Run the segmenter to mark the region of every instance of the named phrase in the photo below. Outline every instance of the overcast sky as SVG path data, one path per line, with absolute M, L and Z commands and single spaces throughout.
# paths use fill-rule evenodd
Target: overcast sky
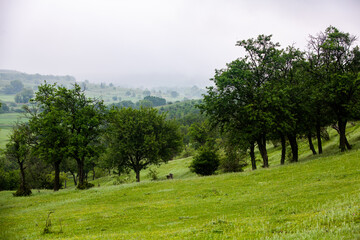
M 187 0 L 35 0 L 0 0 L 0 69 L 10 69 L 30 73 L 65 75 L 73 75 L 79 82 L 87 79 L 91 82 L 106 82 L 126 86 L 134 86 L 195 85 L 202 86 L 209 85 L 215 69 L 224 68 L 225 64 L 244 55 L 243 50 L 235 45 L 236 41 L 255 37 L 260 34 L 273 34 L 273 40 L 279 42 L 284 47 L 293 43 L 304 50 L 309 33 L 314 35 L 330 25 L 360 37 L 360 0 L 326 0 L 322 1 L 310 0 L 280 0 L 276 1 L 254 0 L 219 0 L 215 1 Z

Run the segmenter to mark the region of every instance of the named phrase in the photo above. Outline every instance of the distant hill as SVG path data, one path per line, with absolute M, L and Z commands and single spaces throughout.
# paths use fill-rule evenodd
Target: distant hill
M 29 74 L 13 70 L 8 70 L 0 69 L 0 87 L 2 87 L 6 85 L 10 82 L 14 80 L 18 80 L 22 81 L 25 85 L 38 85 L 42 83 L 45 79 L 48 83 L 54 83 L 56 82 L 61 84 L 66 85 L 73 83 L 75 83 L 76 79 L 72 76 L 66 75 L 67 76 L 46 75 L 42 75 L 38 73 L 34 74 Z

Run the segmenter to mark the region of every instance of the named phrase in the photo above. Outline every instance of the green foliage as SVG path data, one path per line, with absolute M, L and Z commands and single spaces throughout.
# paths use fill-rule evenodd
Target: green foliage
M 80 190 L 83 190 L 91 188 L 95 186 L 93 183 L 90 183 L 86 181 L 85 181 L 81 184 L 80 182 L 76 188 Z
M 217 169 L 218 169 L 220 160 L 216 150 L 212 149 L 208 147 L 202 147 L 194 158 L 190 166 L 191 171 L 197 173 L 197 174 L 205 176 L 214 174 Z
M 152 95 L 151 94 L 151 92 L 150 91 L 146 89 L 147 90 L 144 90 L 142 94 L 143 94 L 144 97 Z
M 29 187 L 25 186 L 26 187 L 22 187 L 18 188 L 16 192 L 14 193 L 13 194 L 14 198 L 15 197 L 30 196 L 32 193 L 31 189 Z
M 181 137 L 178 125 L 174 122 L 165 120 L 166 116 L 163 114 L 159 115 L 157 110 L 150 108 L 145 108 L 141 107 L 139 110 L 130 108 L 113 109 L 109 118 L 110 124 L 107 135 L 108 145 L 113 155 L 117 159 L 118 165 L 133 169 L 137 176 L 137 181 L 140 181 L 140 171 L 153 164 L 160 164 L 162 160 L 164 163 L 171 158 L 181 150 Z
M 2 113 L 9 112 L 10 108 L 9 107 L 6 103 L 0 103 L 1 104 L 0 107 L 0 113 Z
M 176 91 L 171 91 L 170 94 L 172 98 L 177 98 L 179 95 L 180 94 Z
M 32 157 L 31 146 L 34 140 L 32 133 L 28 125 L 20 123 L 13 127 L 12 133 L 9 141 L 6 145 L 5 156 L 12 162 L 17 164 L 20 170 L 21 176 L 19 187 L 17 191 L 13 196 L 27 196 L 31 194 L 31 191 L 26 181 L 25 175 L 25 171 L 26 167 L 29 163 L 29 162 Z
M 55 173 L 54 171 L 51 173 L 46 175 L 46 180 L 43 187 L 47 189 L 54 189 L 55 181 Z M 67 174 L 62 172 L 59 177 L 59 188 L 62 188 L 64 185 L 64 183 L 67 179 Z
M 211 126 L 208 120 L 206 120 L 202 122 L 196 122 L 192 124 L 189 128 L 188 136 L 189 135 L 190 136 L 190 140 L 193 144 L 195 149 L 197 149 L 204 146 L 205 144 L 210 142 L 214 144 L 215 138 L 215 130 L 210 128 L 212 127 Z
M 360 87 L 359 83 L 360 79 L 359 75 L 360 65 L 360 54 L 359 47 L 354 45 L 356 37 L 344 32 L 339 31 L 336 27 L 330 26 L 324 31 L 315 36 L 310 36 L 308 56 L 309 64 L 309 71 L 310 83 L 318 89 L 314 96 L 316 103 L 321 103 L 331 109 L 330 121 L 337 121 L 339 127 L 340 143 L 341 152 L 346 150 L 352 148 L 347 142 L 345 132 L 347 120 L 358 119 L 360 111 L 359 105 L 360 99 Z
M 7 85 L 3 88 L 3 92 L 6 94 L 15 94 L 21 91 L 24 87 L 23 83 L 21 82 L 23 81 L 18 80 L 15 80 L 11 81 L 9 85 Z
M 158 180 L 159 176 L 158 178 L 158 171 L 154 168 L 150 168 L 148 172 L 148 177 L 153 181 L 154 181 Z
M 60 189 L 59 183 L 60 163 L 65 159 L 69 158 L 76 162 L 78 166 L 79 185 L 84 185 L 85 169 L 85 160 L 99 155 L 102 149 L 100 142 L 100 135 L 103 131 L 102 125 L 105 118 L 105 108 L 103 102 L 87 98 L 79 85 L 75 84 L 73 89 L 68 89 L 65 87 L 58 86 L 45 83 L 39 87 L 39 89 L 34 100 L 38 105 L 40 111 L 31 112 L 31 108 L 27 111 L 32 114 L 30 124 L 37 137 L 38 144 L 36 146 L 36 150 L 40 157 L 54 165 L 56 178 L 54 190 Z
M 14 190 L 18 188 L 20 180 L 19 177 L 20 174 L 18 170 L 7 170 L 1 167 L 0 168 L 0 191 L 7 190 Z
M 152 96 L 148 96 L 144 97 L 144 100 L 150 101 L 151 102 L 153 107 L 157 107 L 159 106 L 166 105 L 166 100 L 163 98 Z
M 24 89 L 20 92 L 16 94 L 15 98 L 15 102 L 18 103 L 28 103 L 30 99 L 34 97 L 34 91 L 32 89 L 26 88 Z

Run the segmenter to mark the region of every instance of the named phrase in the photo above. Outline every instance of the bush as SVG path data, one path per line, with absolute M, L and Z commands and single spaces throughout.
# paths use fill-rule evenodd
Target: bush
M 78 184 L 77 189 L 82 190 L 88 189 L 94 187 L 94 184 L 90 183 L 89 183 L 85 181 L 82 185 Z
M 226 152 L 224 157 L 220 159 L 220 164 L 219 168 L 224 172 L 241 172 L 243 171 L 243 167 L 247 166 L 247 164 L 245 160 L 246 156 L 246 152 L 245 151 L 237 150 L 238 149 L 232 146 L 226 146 L 225 151 Z
M 23 187 L 23 188 L 20 187 L 14 194 L 13 192 L 13 196 L 17 197 L 22 196 L 30 196 L 32 193 L 31 189 L 27 187 Z
M 153 181 L 159 180 L 158 179 L 158 171 L 155 169 L 149 169 L 148 177 Z
M 0 191 L 5 190 L 14 190 L 18 188 L 20 179 L 19 178 L 19 170 L 13 170 L 5 171 L 5 170 L 0 168 Z
M 213 173 L 218 169 L 219 165 L 219 157 L 215 150 L 208 148 L 203 148 L 199 150 L 199 152 L 194 158 L 190 166 L 191 171 L 203 176 L 215 174 Z
M 44 184 L 43 182 L 43 187 L 47 189 L 53 189 L 55 184 L 55 173 L 54 170 L 51 174 L 47 174 L 45 180 Z M 61 172 L 59 176 L 60 189 L 61 188 L 63 188 L 64 184 L 64 183 L 67 179 L 67 174 L 62 172 Z

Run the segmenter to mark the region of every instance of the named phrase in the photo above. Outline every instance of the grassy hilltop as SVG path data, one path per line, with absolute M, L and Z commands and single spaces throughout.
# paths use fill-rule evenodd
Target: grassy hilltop
M 187 169 L 192 158 L 174 160 L 157 169 L 161 181 L 150 181 L 145 170 L 142 174 L 143 182 L 114 185 L 115 177 L 105 177 L 94 181 L 97 187 L 84 191 L 76 190 L 72 187 L 56 192 L 46 190 L 34 191 L 31 197 L 14 198 L 11 191 L 0 192 L 0 239 L 7 239 L 360 239 L 360 132 L 356 125 L 348 129 L 350 142 L 354 143 L 354 150 L 339 154 L 335 133 L 331 133 L 332 140 L 326 142 L 323 156 L 311 156 L 305 143 L 300 144 L 300 163 L 278 166 L 280 147 L 272 148 L 269 152 L 271 168 L 205 177 L 197 177 Z M 43 234 L 49 211 L 51 223 L 49 233 Z M 175 180 L 164 180 L 165 175 L 171 172 L 175 175 Z

